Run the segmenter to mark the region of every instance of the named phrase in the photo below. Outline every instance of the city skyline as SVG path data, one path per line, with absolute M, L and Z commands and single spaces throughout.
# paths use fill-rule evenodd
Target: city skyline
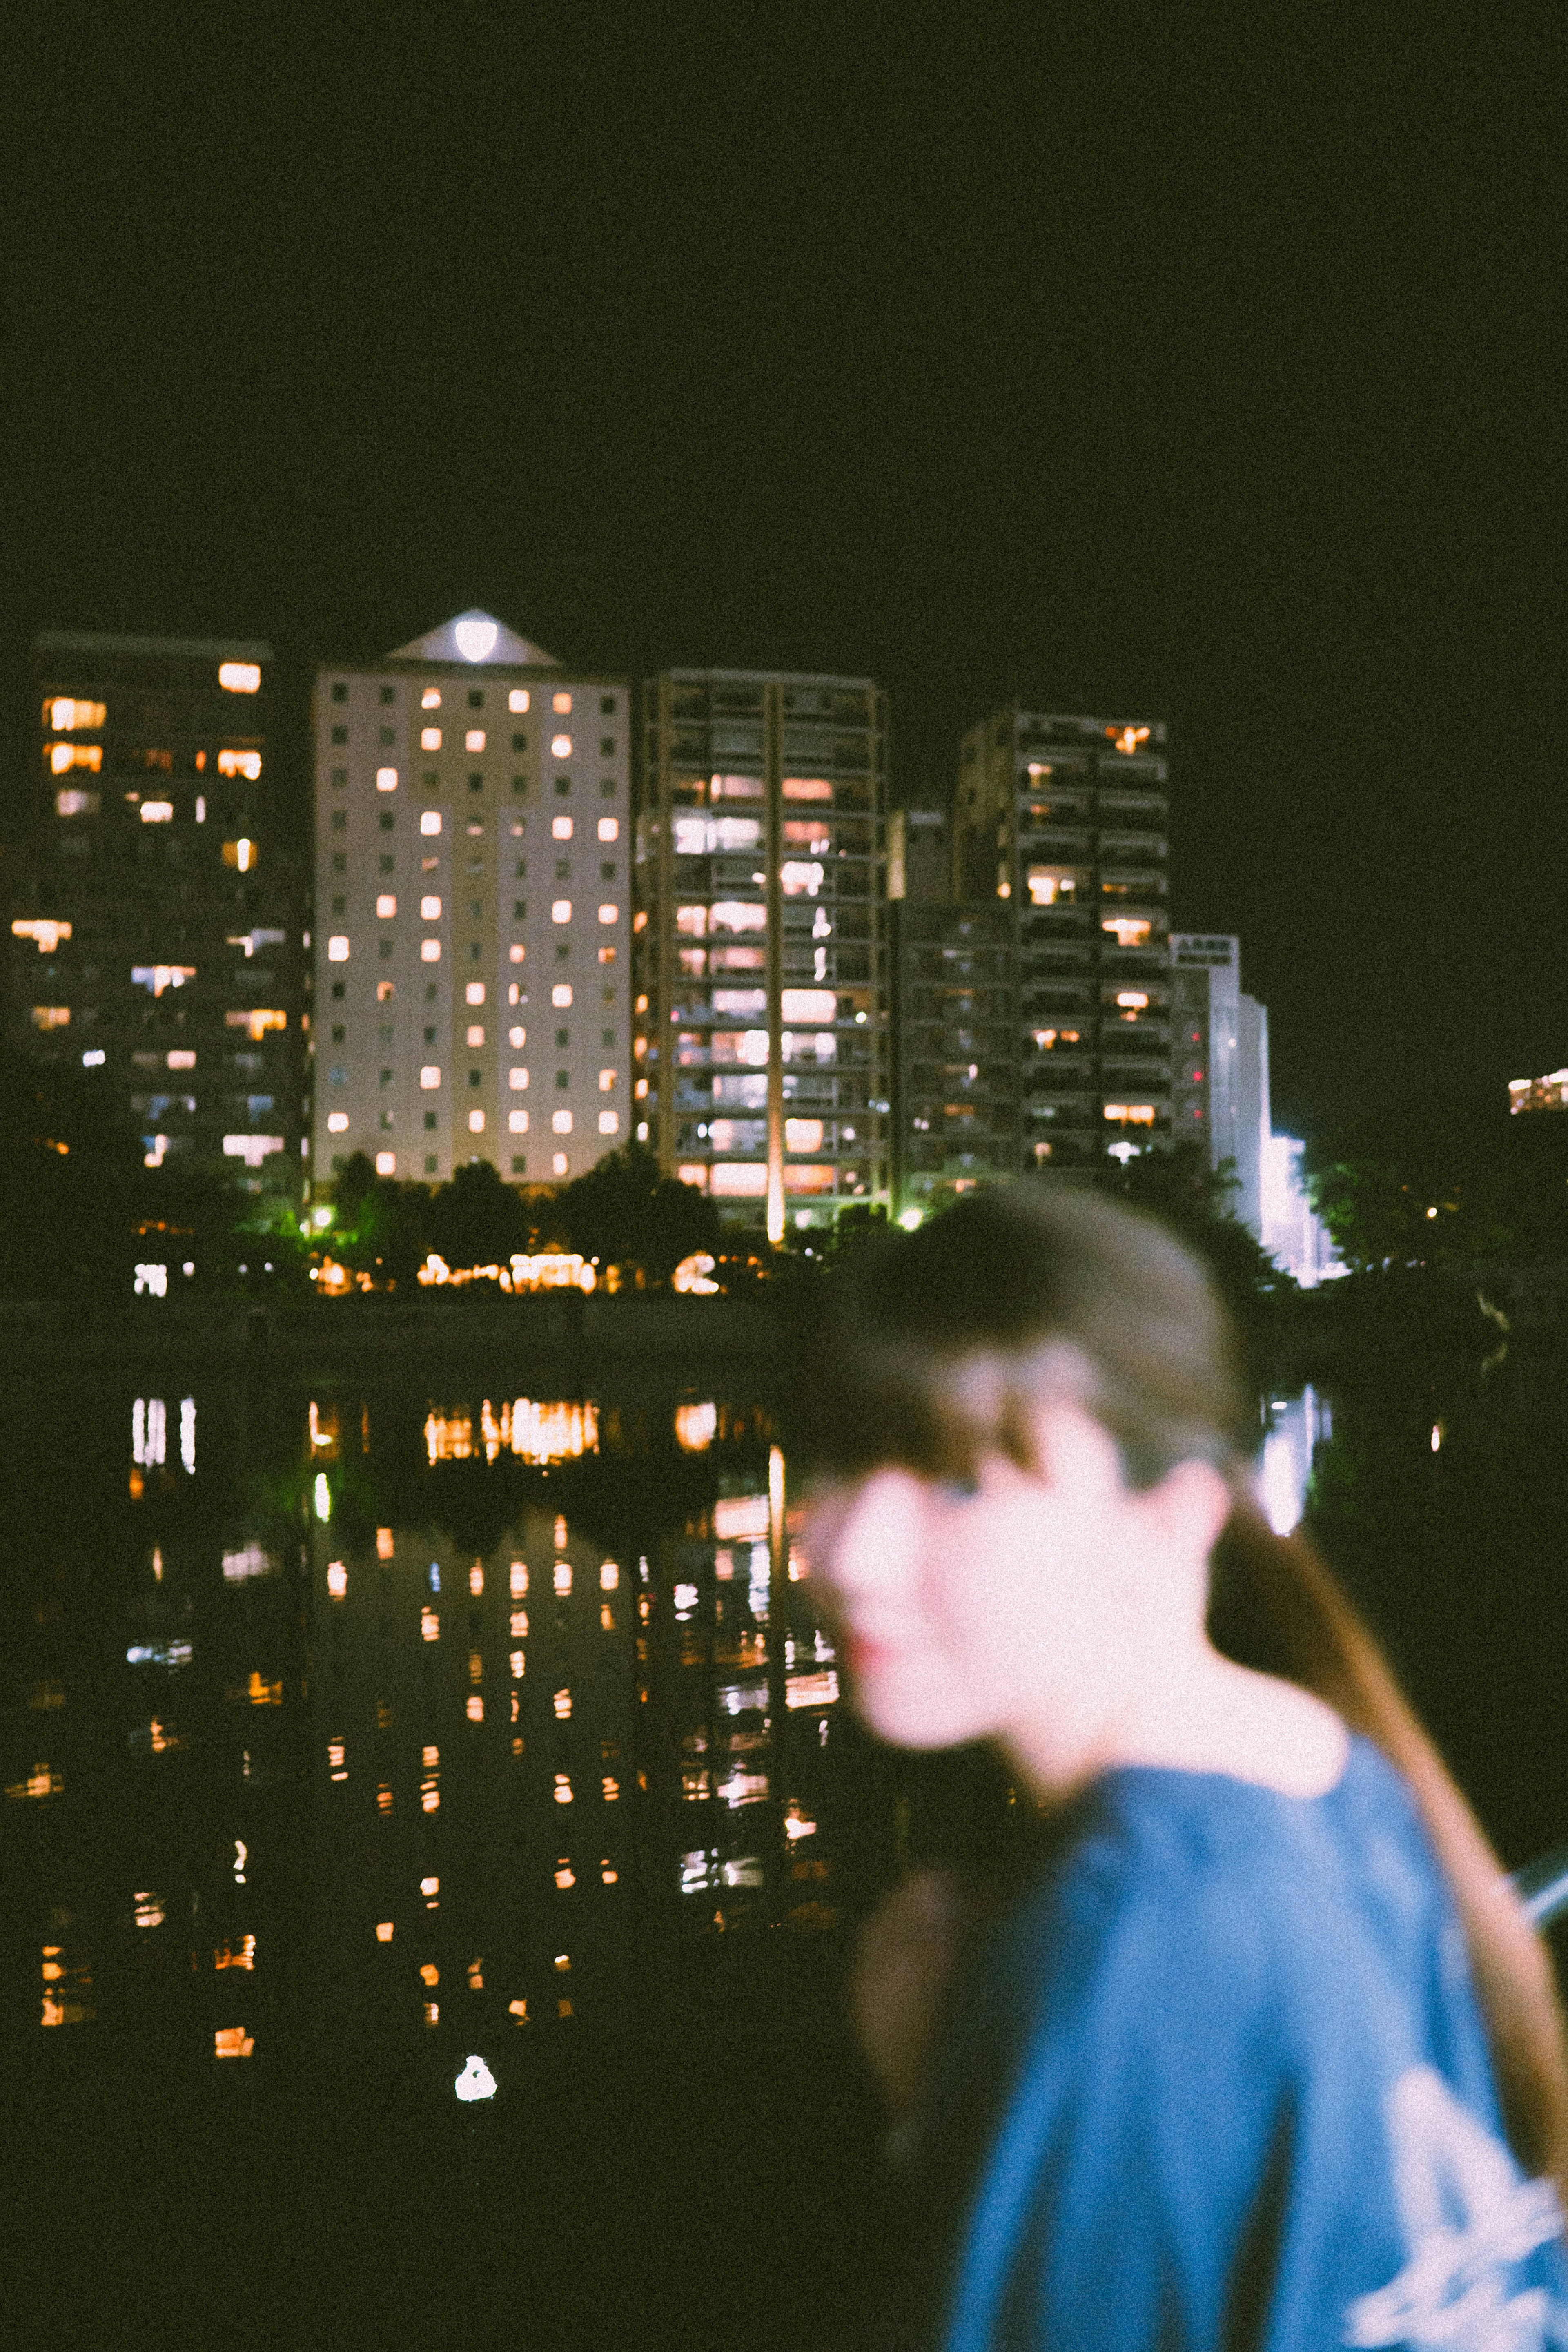
M 1549 110 L 1519 107 L 1509 50 L 1410 53 L 1360 26 L 1315 69 L 1312 43 L 1139 42 L 1126 59 L 1081 28 L 1009 13 L 956 45 L 868 25 L 839 45 L 737 24 L 698 54 L 673 27 L 630 44 L 595 20 L 538 45 L 518 26 L 443 24 L 417 76 L 366 60 L 346 27 L 192 50 L 154 11 L 134 26 L 84 26 L 47 76 L 13 230 L 16 266 L 3 331 L 12 443 L 27 459 L 12 500 L 0 604 L 0 688 L 14 803 L 28 644 L 43 627 L 267 637 L 298 694 L 317 660 L 367 661 L 467 605 L 518 615 L 588 675 L 723 665 L 876 677 L 900 717 L 894 764 L 910 798 L 944 791 L 962 731 L 994 707 L 1162 711 L 1188 798 L 1174 885 L 1193 929 L 1243 936 L 1272 1020 L 1281 1114 L 1298 1133 L 1386 1103 L 1486 1094 L 1563 1061 L 1568 1016 L 1552 926 L 1527 912 L 1531 894 L 1568 859 L 1568 801 L 1561 792 L 1563 484 L 1551 459 Z M 120 92 L 114 121 L 83 142 L 68 100 L 83 81 Z M 1092 131 L 1133 102 L 1138 132 L 1099 152 Z M 138 127 L 177 109 L 152 178 Z M 649 121 L 669 122 L 690 167 L 673 171 Z

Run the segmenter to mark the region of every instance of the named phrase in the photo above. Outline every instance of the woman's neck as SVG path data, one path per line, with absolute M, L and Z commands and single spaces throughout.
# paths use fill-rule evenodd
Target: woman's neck
M 1050 1807 L 1065 1801 L 1103 1773 L 1127 1765 L 1224 1774 L 1299 1799 L 1320 1798 L 1337 1785 L 1348 1760 L 1350 1736 L 1344 1722 L 1326 1702 L 1299 1685 L 1238 1665 L 1205 1644 L 1197 1660 L 1157 1664 L 1134 1693 L 1095 1729 L 1078 1740 L 1063 1744 L 1057 1726 L 1019 1726 L 1005 1743 L 1036 1793 Z

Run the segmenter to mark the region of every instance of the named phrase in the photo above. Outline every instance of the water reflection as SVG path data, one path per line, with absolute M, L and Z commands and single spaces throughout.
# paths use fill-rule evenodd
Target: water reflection
M 339 2063 L 419 2041 L 497 2068 L 511 2040 L 672 2023 L 770 2001 L 780 1977 L 835 2002 L 842 1926 L 894 1866 L 891 1816 L 864 1742 L 846 1723 L 834 1650 L 804 1582 L 783 1457 L 758 1408 L 663 1395 L 627 1400 L 319 1392 L 286 1402 L 263 1431 L 242 1399 L 143 1392 L 93 1417 L 128 1435 L 130 1462 L 95 1463 L 81 1502 L 57 1475 L 36 1492 L 35 1541 L 12 1556 L 4 1599 L 26 1694 L 5 1716 L 5 1814 L 32 1952 L 31 1990 L 11 1971 L 0 2000 L 0 2032 L 93 2025 L 162 2052 L 256 2060 L 309 2042 Z
M 1270 1527 L 1279 1534 L 1291 1534 L 1301 1521 L 1306 1509 L 1310 1482 L 1318 1446 L 1333 1438 L 1332 1409 L 1310 1383 L 1293 1397 L 1270 1399 L 1266 1429 L 1257 1476 L 1258 1493 Z
M 815 1613 L 786 1462 L 767 1415 L 752 1402 L 658 1389 L 555 1396 L 536 1381 L 430 1394 L 404 1383 L 308 1390 L 147 1380 L 99 1383 L 52 1413 L 13 1399 L 15 1504 L 0 1593 L 6 1648 L 0 1780 L 10 1895 L 0 2034 L 14 2048 L 68 2027 L 168 2060 L 362 2068 L 430 2053 L 445 2090 L 475 2054 L 505 2087 L 516 2053 L 558 2042 L 837 2011 L 849 1930 L 909 1860 L 997 1852 L 1026 1809 L 987 1758 L 897 1759 L 873 1748 L 850 1719 L 831 1633 Z M 1568 1426 L 1558 1385 L 1512 1361 L 1489 1374 L 1455 1363 L 1337 1385 L 1333 1407 L 1312 1387 L 1269 1399 L 1258 1488 L 1276 1528 L 1306 1521 L 1350 1584 L 1511 1864 L 1562 1840 L 1568 1824 L 1559 1752 L 1568 1680 L 1568 1561 L 1560 1510 Z

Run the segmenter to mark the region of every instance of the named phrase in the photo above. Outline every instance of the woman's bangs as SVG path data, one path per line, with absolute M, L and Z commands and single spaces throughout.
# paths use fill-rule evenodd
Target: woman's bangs
M 1018 1446 L 1010 1388 L 1006 1382 L 984 1383 L 988 1395 L 980 1397 L 955 1361 L 894 1346 L 863 1346 L 820 1396 L 808 1451 L 814 1465 L 827 1475 L 862 1475 L 883 1466 L 897 1466 L 932 1479 L 969 1479 L 988 1454 L 998 1452 L 1017 1455 Z

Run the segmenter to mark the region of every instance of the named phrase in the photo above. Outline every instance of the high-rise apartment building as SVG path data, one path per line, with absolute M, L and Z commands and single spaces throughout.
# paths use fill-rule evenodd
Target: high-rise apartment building
M 444 1181 L 465 1160 L 489 1160 L 508 1180 L 561 1181 L 580 1174 L 628 1137 L 628 1036 L 630 688 L 623 678 L 567 676 L 556 660 L 487 614 L 471 611 L 369 667 L 323 667 L 316 686 L 317 866 L 314 1174 L 327 1180 L 356 1150 L 370 1155 L 381 1174 Z
M 889 1187 L 887 998 L 881 845 L 887 740 L 886 698 L 870 680 L 720 670 L 673 670 L 649 681 L 644 692 L 643 756 L 637 795 L 634 996 L 636 1134 L 656 1150 L 662 1168 L 701 1188 L 739 1220 L 764 1218 L 768 1237 L 828 1221 L 847 1202 L 886 1202 Z
M 1082 1167 L 1108 1151 L 1123 1157 L 1168 1140 L 1171 1133 L 1170 971 L 1168 958 L 1168 804 L 1163 723 L 1037 714 L 1014 705 L 991 714 L 963 737 L 955 817 L 955 896 L 961 900 L 986 898 L 1010 906 L 1017 938 L 1023 1166 Z
M 36 735 L 29 833 L 11 918 L 11 1004 L 19 1039 L 42 1059 L 78 1064 L 141 1139 L 147 1166 L 232 1175 L 250 1189 L 298 1192 L 303 1135 L 301 815 L 277 761 L 269 714 L 272 650 L 264 644 L 51 632 L 34 646 Z
M 1010 908 L 993 899 L 946 904 L 894 903 L 894 1189 L 898 1213 L 937 1209 L 982 1181 L 1004 1181 L 1020 1172 L 1017 948 Z

